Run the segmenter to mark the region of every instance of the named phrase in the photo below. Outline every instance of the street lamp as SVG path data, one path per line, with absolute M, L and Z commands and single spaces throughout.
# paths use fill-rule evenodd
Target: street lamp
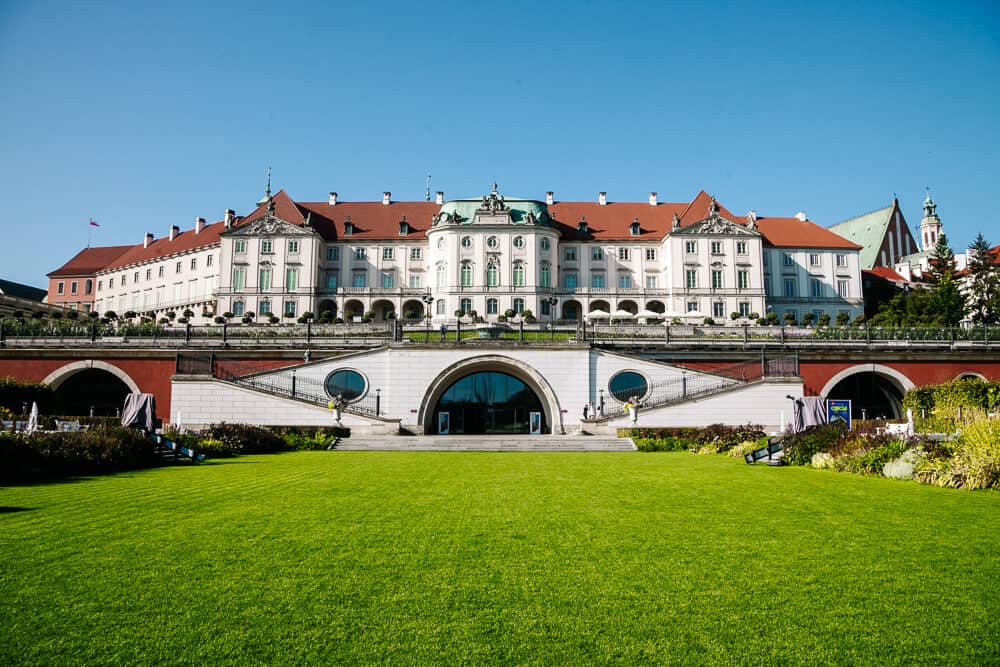
M 422 297 L 422 300 L 425 305 L 424 317 L 425 323 L 425 343 L 429 341 L 429 337 L 431 314 L 431 309 L 434 299 L 432 295 L 428 293 Z
M 554 320 L 556 319 L 555 315 L 556 315 L 555 307 L 558 302 L 558 298 L 553 296 L 542 300 L 550 305 L 550 319 Z

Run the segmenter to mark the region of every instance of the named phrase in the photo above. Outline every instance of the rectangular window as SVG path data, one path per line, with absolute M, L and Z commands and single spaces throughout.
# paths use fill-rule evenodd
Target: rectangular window
M 57 285 L 57 294 L 62 295 L 65 291 L 65 287 L 64 282 L 58 282 Z
M 838 280 L 837 285 L 838 295 L 842 298 L 850 298 L 849 280 Z
M 797 287 L 795 279 L 786 278 L 784 281 L 784 297 L 789 298 L 793 298 L 797 296 Z
M 354 252 L 354 260 L 366 260 L 366 248 L 356 248 Z
M 439 315 L 446 315 L 446 302 L 443 298 L 436 301 L 436 313 Z
M 578 281 L 578 274 L 575 272 L 568 272 L 564 274 L 564 287 L 568 289 L 576 289 Z
M 182 262 L 178 261 L 175 265 L 175 274 L 178 274 L 182 272 Z M 123 275 L 123 279 L 124 281 L 124 277 Z
M 261 254 L 273 254 L 273 242 L 270 240 L 261 240 Z
M 738 302 L 738 311 L 741 317 L 748 317 L 750 314 L 750 306 L 749 302 Z
M 685 241 L 685 254 L 695 254 L 697 251 L 697 242 L 692 240 Z
M 809 260 L 810 266 L 815 267 L 820 266 L 820 253 L 809 253 Z
M 297 307 L 297 302 L 293 300 L 291 301 L 284 301 L 284 314 L 289 317 L 293 317 L 296 315 Z
M 738 255 L 748 255 L 748 247 L 746 241 L 738 241 L 736 244 L 736 251 Z
M 289 254 L 297 254 L 299 251 L 299 240 L 289 240 L 287 245 Z
M 646 287 L 648 289 L 657 289 L 657 276 L 653 275 L 647 275 L 645 279 Z
M 246 271 L 246 267 L 234 267 L 233 272 L 233 280 L 232 282 L 234 291 L 242 291 L 245 287 Z M 179 299 L 179 295 L 175 294 L 175 299 Z
M 411 274 L 409 277 L 409 287 L 413 289 L 418 289 L 422 287 L 422 276 L 419 274 Z
M 258 310 L 258 314 L 262 316 L 271 314 L 271 302 L 265 299 L 259 302 Z
M 737 288 L 743 290 L 748 289 L 749 285 L 749 272 L 745 270 L 741 270 L 737 272 Z
M 152 270 L 151 268 L 147 268 L 145 274 L 145 278 L 147 281 L 151 279 Z
M 723 271 L 719 270 L 712 270 L 712 289 L 721 289 L 723 286 Z
M 499 311 L 498 300 L 494 298 L 491 298 L 486 300 L 486 311 L 488 315 L 497 315 Z
M 286 291 L 292 291 L 298 289 L 298 282 L 299 272 L 298 268 L 286 268 L 285 283 L 285 287 Z
M 103 287 L 103 280 L 99 280 L 97 284 L 97 290 L 98 292 L 102 291 Z M 61 287 L 58 293 L 62 293 Z
M 326 289 L 331 290 L 336 290 L 338 286 L 338 273 L 334 271 L 328 271 L 326 274 L 326 279 L 325 281 Z
M 711 254 L 716 255 L 720 255 L 724 253 L 722 249 L 723 245 L 721 241 L 712 241 L 710 246 Z
M 353 271 L 352 274 L 352 287 L 357 288 L 365 288 L 367 285 L 367 271 Z
M 794 261 L 792 255 L 788 253 L 782 253 L 782 260 L 783 266 L 789 267 L 794 265 Z
M 164 301 L 164 296 L 165 288 L 162 286 L 158 286 L 155 291 L 155 298 L 154 305 L 161 305 Z
M 385 247 L 387 248 L 383 248 L 383 253 L 382 260 L 394 260 L 394 248 L 390 247 Z
M 165 265 L 160 264 L 158 268 L 158 276 L 159 278 L 163 278 L 165 274 Z
M 514 310 L 518 315 L 524 311 L 524 298 L 514 298 L 513 301 L 513 306 L 512 310 Z
M 197 257 L 192 257 L 190 263 L 190 268 L 192 271 L 197 269 Z
M 605 289 L 605 273 L 593 273 L 591 277 L 591 287 L 598 289 Z
M 244 301 L 240 300 L 232 301 L 232 311 L 233 315 L 237 317 L 241 317 L 244 313 L 245 309 L 245 305 Z
M 182 299 L 182 295 L 183 283 L 175 283 L 173 287 L 173 301 L 175 304 L 180 302 Z
M 621 289 L 628 289 L 632 288 L 632 275 L 625 273 L 623 273 L 618 275 L 618 287 Z
M 714 302 L 713 305 L 713 312 L 712 314 L 713 318 L 720 319 L 725 318 L 725 302 Z
M 91 294 L 93 290 L 93 283 L 92 279 L 87 279 L 85 282 L 85 289 L 84 293 L 87 295 Z
M 698 286 L 698 275 L 697 270 L 690 269 L 686 271 L 686 283 L 687 289 L 696 289 Z
M 541 300 L 540 307 L 541 315 L 545 316 L 549 316 L 551 312 L 550 308 L 550 304 L 548 300 Z
M 688 301 L 686 304 L 686 312 L 690 313 L 698 311 L 699 307 L 698 301 Z
M 189 281 L 188 286 L 188 299 L 192 300 L 196 299 L 200 294 L 198 290 L 198 279 L 194 279 Z
M 593 247 L 591 251 L 591 259 L 594 261 L 604 261 L 604 253 L 603 248 L 599 247 Z
M 422 260 L 422 248 L 418 247 L 414 247 L 410 249 L 410 260 Z
M 394 274 L 391 272 L 382 272 L 381 277 L 381 285 L 383 289 L 390 289 L 394 287 Z
M 234 243 L 234 254 L 245 254 L 247 245 L 246 240 L 235 240 Z
M 271 290 L 271 268 L 261 268 L 259 271 L 259 291 Z
M 460 301 L 460 309 L 462 313 L 470 313 L 472 310 L 472 303 L 471 299 L 467 298 L 462 298 Z
M 120 276 L 120 284 L 121 286 L 125 286 L 126 282 L 126 277 L 124 274 Z
M 574 247 L 568 247 L 564 249 L 564 259 L 567 261 L 577 261 L 577 249 Z
M 656 261 L 656 248 L 645 248 L 645 259 L 648 261 Z
M 326 257 L 327 261 L 339 261 L 339 247 L 335 246 L 328 246 L 326 250 Z
M 618 257 L 619 261 L 630 261 L 630 248 L 624 247 L 620 247 L 618 250 Z
M 138 283 L 140 279 L 140 274 L 137 270 L 133 276 L 133 283 Z
M 546 264 L 540 267 L 539 287 L 547 288 L 551 286 L 550 275 L 550 269 Z
M 206 266 L 208 267 L 212 267 L 213 265 L 213 255 L 207 255 L 206 258 Z
M 836 254 L 836 266 L 839 268 L 846 268 L 848 264 L 847 259 L 847 254 Z
M 810 294 L 812 298 L 820 298 L 822 295 L 822 283 L 819 279 L 815 278 L 810 278 Z

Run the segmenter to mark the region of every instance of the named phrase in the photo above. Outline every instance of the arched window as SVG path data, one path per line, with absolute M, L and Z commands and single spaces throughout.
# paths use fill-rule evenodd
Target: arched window
M 447 283 L 447 267 L 444 263 L 437 266 L 437 287 L 442 288 L 446 287 Z
M 487 314 L 492 315 L 498 314 L 498 300 L 494 298 L 489 298 L 486 302 L 486 306 Z
M 524 298 L 513 298 L 513 306 L 512 310 L 514 310 L 516 314 L 521 314 L 525 310 L 524 305 Z
M 463 262 L 461 266 L 461 287 L 468 287 L 472 285 L 472 268 L 471 264 L 467 262 Z
M 520 263 L 516 263 L 513 268 L 513 285 L 516 287 L 524 287 L 524 265 Z
M 551 286 L 550 273 L 550 268 L 548 264 L 542 264 L 540 268 L 539 287 L 547 288 Z
M 499 285 L 499 268 L 495 259 L 492 259 L 489 263 L 487 270 L 487 286 L 491 287 L 495 287 Z

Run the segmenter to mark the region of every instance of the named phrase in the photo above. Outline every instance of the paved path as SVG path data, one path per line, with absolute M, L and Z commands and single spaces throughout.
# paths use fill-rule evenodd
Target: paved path
M 546 451 L 606 451 L 620 452 L 637 450 L 631 439 L 606 436 L 561 436 L 555 435 L 533 436 L 465 436 L 461 435 L 435 436 L 360 436 L 343 439 L 337 446 L 336 450 L 367 451 L 527 451 L 531 452 Z

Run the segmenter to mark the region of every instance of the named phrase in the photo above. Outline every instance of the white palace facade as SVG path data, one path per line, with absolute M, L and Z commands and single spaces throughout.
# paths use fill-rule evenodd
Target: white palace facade
M 222 313 L 288 322 L 311 312 L 318 319 L 409 319 L 454 320 L 458 313 L 479 315 L 488 321 L 528 311 L 541 321 L 617 320 L 701 322 L 710 316 L 718 325 L 773 313 L 799 320 L 805 315 L 855 318 L 863 312 L 859 246 L 808 220 L 803 213 L 792 217 L 736 216 L 703 191 L 686 203 L 659 202 L 655 192 L 644 202 L 613 202 L 603 192 L 592 202 L 557 202 L 550 191 L 542 200 L 505 197 L 495 189 L 483 197 L 446 201 L 439 191 L 435 201 L 399 202 L 386 191 L 381 202 L 342 202 L 334 192 L 322 202 L 294 202 L 286 192 L 268 193 L 246 217 L 227 210 L 223 220 L 209 224 L 200 217 L 191 231 L 172 227 L 166 237 L 146 236 L 93 274 L 93 309 L 101 313 L 131 311 L 155 318 L 192 311 L 191 323 L 206 323 Z M 86 250 L 65 266 L 82 264 Z M 49 284 L 61 279 L 54 271 Z

